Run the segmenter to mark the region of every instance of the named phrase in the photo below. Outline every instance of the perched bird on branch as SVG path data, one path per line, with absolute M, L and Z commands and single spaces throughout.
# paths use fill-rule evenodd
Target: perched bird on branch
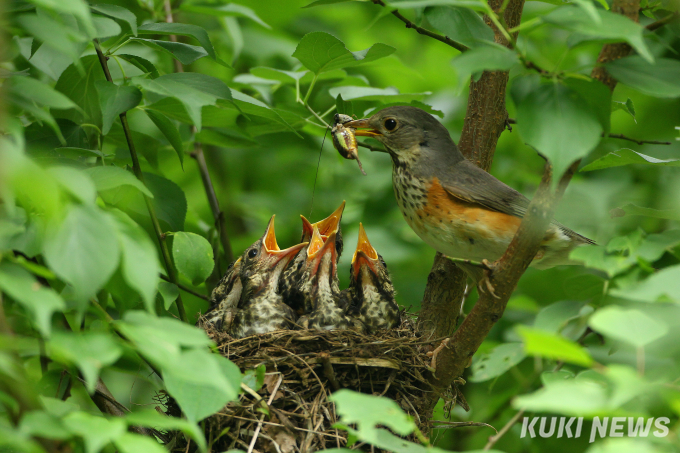
M 282 297 L 277 291 L 280 277 L 284 269 L 300 250 L 305 249 L 308 243 L 301 243 L 281 251 L 275 238 L 274 217 L 273 215 L 263 236 L 244 252 L 240 268 L 240 277 L 243 288 L 238 308 L 229 332 L 233 336 L 237 338 L 268 332 L 280 329 L 288 329 L 293 327 L 297 316 L 291 308 L 285 304 Z
M 350 317 L 347 313 L 350 305 L 350 300 L 347 292 L 341 292 L 338 285 L 337 268 L 336 233 L 332 232 L 324 242 L 317 227 L 315 225 L 306 253 L 306 258 L 301 268 L 302 272 L 300 277 L 299 290 L 303 297 L 304 309 L 306 314 L 298 320 L 298 324 L 304 328 L 325 330 L 338 329 L 354 329 L 360 331 L 364 331 L 364 326 L 358 319 Z
M 300 280 L 302 275 L 304 262 L 307 258 L 306 249 L 302 249 L 290 264 L 285 269 L 279 283 L 279 292 L 283 297 L 285 302 L 300 315 L 305 312 L 304 303 L 304 296 L 300 289 Z M 334 237 L 336 257 L 336 264 L 342 252 L 343 248 L 343 243 L 340 223 L 346 202 L 344 200 L 339 207 L 330 215 L 326 218 L 313 224 L 308 221 L 305 217 L 301 215 L 303 226 L 301 238 L 300 242 L 310 242 L 315 227 L 318 229 L 321 239 L 325 242 L 331 234 L 335 233 Z
M 393 162 L 393 186 L 398 205 L 407 223 L 422 240 L 446 256 L 476 262 L 495 261 L 503 255 L 518 228 L 529 204 L 529 199 L 465 159 L 450 136 L 446 128 L 427 112 L 411 106 L 397 106 L 381 110 L 370 117 L 345 123 L 345 128 L 356 128 L 355 135 L 373 137 L 384 145 Z M 536 268 L 543 269 L 563 264 L 578 264 L 569 259 L 570 251 L 577 246 L 595 243 L 553 220 L 532 263 Z
M 366 327 L 370 334 L 380 329 L 393 328 L 400 324 L 400 315 L 398 306 L 395 300 L 395 292 L 384 260 L 371 245 L 362 224 L 360 223 L 358 242 L 352 260 L 350 271 L 350 284 L 349 291 L 352 297 L 352 305 L 351 314 L 357 317 Z

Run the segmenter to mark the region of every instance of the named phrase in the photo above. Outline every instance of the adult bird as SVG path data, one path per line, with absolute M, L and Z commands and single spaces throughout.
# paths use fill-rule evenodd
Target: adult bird
M 306 249 L 302 249 L 285 269 L 279 283 L 279 292 L 283 297 L 285 302 L 299 314 L 304 314 L 304 296 L 300 290 L 300 279 L 302 275 L 304 263 L 307 258 Z M 343 243 L 340 223 L 346 202 L 344 200 L 339 207 L 332 213 L 324 219 L 314 223 L 309 222 L 304 216 L 300 216 L 303 224 L 302 233 L 300 242 L 310 242 L 315 227 L 318 229 L 321 239 L 325 242 L 331 234 L 334 234 L 336 264 L 342 252 L 343 248 Z
M 351 329 L 361 331 L 365 330 L 363 324 L 357 319 L 349 316 L 350 300 L 347 292 L 341 292 L 339 289 L 337 273 L 337 257 L 335 235 L 334 231 L 324 242 L 319 232 L 319 228 L 315 226 L 313 230 L 313 234 L 306 251 L 299 283 L 299 290 L 302 295 L 305 314 L 298 321 L 298 325 L 306 329 L 330 330 L 335 329 Z
M 381 110 L 370 117 L 345 123 L 345 127 L 357 128 L 355 135 L 373 137 L 384 145 L 393 162 L 393 186 L 398 205 L 407 223 L 423 241 L 448 257 L 479 262 L 486 260 L 496 260 L 502 256 L 518 228 L 529 204 L 529 199 L 465 159 L 450 136 L 446 128 L 431 115 L 417 107 L 397 106 Z M 532 266 L 543 269 L 563 264 L 578 264 L 568 258 L 570 251 L 577 246 L 595 243 L 553 220 L 544 237 L 539 251 L 532 262 Z
M 237 260 L 231 263 L 224 275 L 212 292 L 210 302 L 210 308 L 204 315 L 199 318 L 197 324 L 203 328 L 210 327 L 219 331 L 228 331 L 231 325 L 236 310 L 241 297 L 242 287 L 240 276 L 241 263 L 243 257 L 239 257 Z
M 279 279 L 284 269 L 300 250 L 306 247 L 308 243 L 301 243 L 281 251 L 275 238 L 274 215 L 270 220 L 264 235 L 244 252 L 240 268 L 240 278 L 243 289 L 239 303 L 229 333 L 234 337 L 239 338 L 293 327 L 297 318 L 295 312 L 283 302 L 281 295 L 277 291 Z
M 394 328 L 400 324 L 400 315 L 398 306 L 395 300 L 395 292 L 385 262 L 382 257 L 371 245 L 362 224 L 360 222 L 358 241 L 352 260 L 350 270 L 350 284 L 349 289 L 352 299 L 352 305 L 351 314 L 355 316 L 365 325 L 368 332 L 373 333 L 377 330 Z

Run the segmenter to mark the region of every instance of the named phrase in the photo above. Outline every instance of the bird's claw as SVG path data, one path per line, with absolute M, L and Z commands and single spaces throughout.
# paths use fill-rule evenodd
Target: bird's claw
M 481 260 L 481 266 L 484 270 L 484 274 L 482 278 L 478 283 L 478 289 L 480 293 L 484 293 L 484 287 L 496 300 L 501 298 L 495 294 L 495 288 L 490 280 L 491 275 L 495 269 L 495 265 L 486 259 Z

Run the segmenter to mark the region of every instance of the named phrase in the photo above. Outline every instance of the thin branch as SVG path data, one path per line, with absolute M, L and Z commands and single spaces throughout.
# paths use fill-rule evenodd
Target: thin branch
M 210 301 L 210 297 L 207 296 L 199 293 L 181 284 L 172 282 L 169 277 L 163 274 L 160 274 L 160 278 L 166 281 L 177 285 L 178 288 L 194 296 L 202 299 L 208 301 Z
M 622 134 L 609 134 L 605 137 L 626 140 L 633 142 L 639 145 L 645 144 L 666 145 L 670 145 L 673 143 L 669 142 L 650 140 L 640 140 L 628 137 Z
M 259 421 L 247 450 L 247 453 L 252 453 L 264 420 L 265 414 L 262 414 Z M 274 388 L 267 402 L 269 407 L 273 401 L 278 390 L 283 380 L 283 375 L 281 375 Z
M 468 47 L 449 38 L 418 26 L 404 16 L 396 9 L 390 13 L 406 24 L 406 28 L 411 28 L 415 30 L 420 34 L 428 36 L 452 47 L 462 52 L 468 51 Z M 383 0 L 372 0 L 373 3 L 380 6 L 387 7 Z
M 656 30 L 669 23 L 680 16 L 680 13 L 676 12 L 675 12 L 646 26 L 645 28 L 650 31 L 652 31 Z
M 144 199 L 158 240 L 167 272 L 173 283 L 177 284 L 177 277 L 166 241 L 165 240 L 165 235 L 162 231 L 154 208 L 149 198 L 144 194 Z M 126 113 L 124 112 L 119 115 L 129 149 L 133 165 L 133 172 L 137 178 L 144 184 L 144 179 L 143 175 L 127 119 Z M 106 58 L 103 54 L 98 40 L 94 39 L 94 45 L 95 49 L 106 78 L 109 83 L 113 83 L 111 75 L 109 71 Z M 183 322 L 187 322 L 187 318 L 181 295 L 177 297 L 176 304 L 179 316 Z
M 227 261 L 232 262 L 234 258 L 226 226 L 224 214 L 220 208 L 216 193 L 209 173 L 203 150 L 202 144 L 194 139 L 194 151 L 189 155 L 197 161 L 199 171 L 214 219 L 215 226 L 219 234 L 220 241 Z M 165 23 L 174 23 L 174 19 L 170 0 L 164 0 Z M 182 63 L 174 58 L 175 72 L 185 72 Z M 171 41 L 175 42 L 178 40 L 174 34 L 169 36 Z M 196 129 L 193 125 L 192 130 L 195 139 Z M 216 253 L 215 258 L 216 265 L 219 259 Z

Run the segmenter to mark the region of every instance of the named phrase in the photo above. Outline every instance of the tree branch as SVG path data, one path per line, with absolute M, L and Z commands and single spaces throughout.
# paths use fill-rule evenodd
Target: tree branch
M 173 283 L 178 284 L 178 280 L 166 241 L 153 206 L 149 198 L 145 195 L 143 195 L 160 247 L 167 272 Z M 133 172 L 138 179 L 144 184 L 144 179 L 138 157 L 131 134 L 127 119 L 126 112 L 119 115 L 129 149 L 133 165 Z M 99 42 L 93 39 L 95 49 L 106 78 L 109 83 L 113 83 L 112 77 L 108 68 L 106 57 L 103 54 Z M 181 296 L 178 295 L 176 302 L 178 313 L 180 318 L 183 322 L 187 322 L 187 318 L 183 303 Z
M 680 17 L 680 13 L 676 12 L 674 12 L 663 18 L 658 20 L 657 21 L 647 25 L 645 28 L 650 31 L 654 31 L 671 22 L 675 19 L 679 17 Z
M 626 140 L 633 142 L 639 145 L 646 144 L 667 145 L 671 145 L 673 142 L 669 142 L 650 140 L 640 140 L 628 137 L 622 134 L 609 134 L 605 137 Z
M 177 285 L 179 289 L 180 289 L 196 297 L 200 298 L 204 300 L 209 301 L 210 299 L 208 296 L 201 294 L 181 284 L 172 282 L 169 277 L 163 274 L 160 274 L 160 278 L 166 281 Z
M 224 213 L 221 211 L 204 155 L 202 144 L 194 139 L 194 151 L 189 155 L 196 160 L 201 178 L 208 200 L 213 215 L 215 226 L 219 234 L 220 241 L 227 261 L 231 263 L 234 259 L 229 237 L 226 227 Z M 170 0 L 164 0 L 165 21 L 168 23 L 174 23 L 171 4 Z M 175 68 L 175 72 L 185 72 L 182 63 L 174 58 Z M 217 264 L 220 258 L 215 254 L 216 269 L 220 268 Z M 177 40 L 175 35 L 169 35 L 171 41 L 176 42 Z M 192 130 L 195 139 L 196 129 L 193 125 Z
M 604 45 L 597 59 L 597 65 L 591 73 L 591 77 L 602 82 L 613 92 L 617 82 L 606 70 L 604 64 L 621 58 L 629 55 L 633 49 L 628 43 L 620 42 Z M 639 12 L 640 0 L 614 0 L 610 11 L 624 15 L 635 22 L 639 22 Z
M 405 24 L 407 28 L 411 28 L 417 31 L 418 33 L 432 38 L 450 46 L 462 52 L 467 51 L 468 47 L 449 38 L 418 26 L 414 23 L 405 17 L 396 9 L 390 12 Z M 371 0 L 375 4 L 383 7 L 387 7 L 383 0 Z

